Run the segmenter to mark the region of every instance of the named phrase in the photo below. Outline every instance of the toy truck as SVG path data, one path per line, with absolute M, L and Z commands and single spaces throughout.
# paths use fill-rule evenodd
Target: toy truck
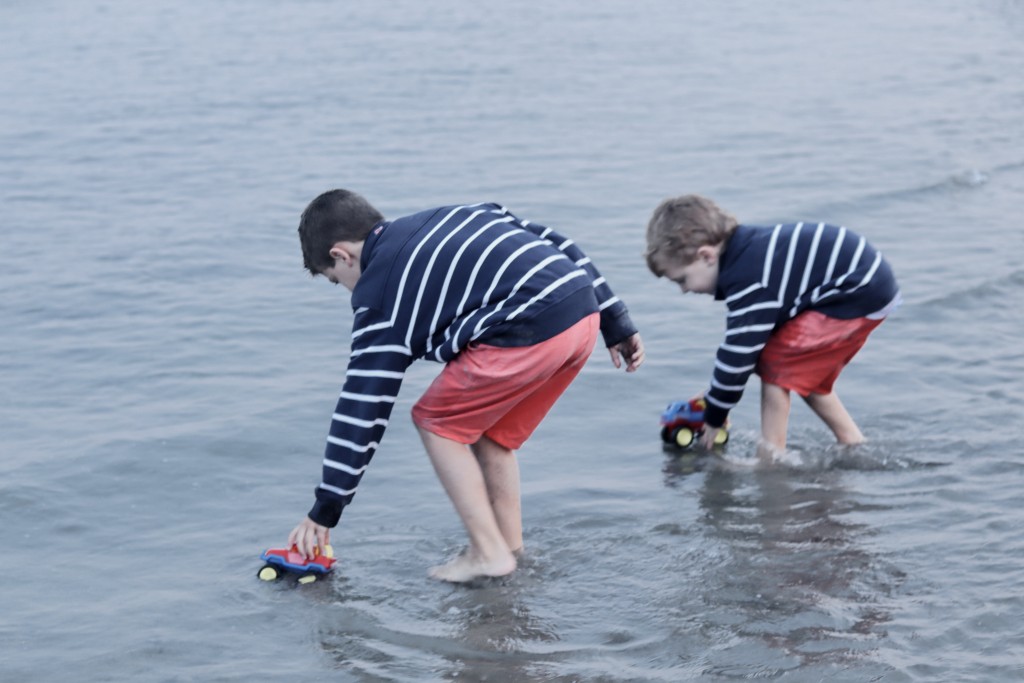
M 322 554 L 318 549 L 313 558 L 307 559 L 300 554 L 295 544 L 288 548 L 274 548 L 264 551 L 261 555 L 261 559 L 267 563 L 259 571 L 257 575 L 262 581 L 274 581 L 288 574 L 296 575 L 299 583 L 311 583 L 330 572 L 336 560 L 330 545 L 326 545 Z
M 707 406 L 703 397 L 696 397 L 687 401 L 677 401 L 669 404 L 661 416 L 661 438 L 664 443 L 687 449 L 693 446 L 704 429 L 704 411 Z M 729 437 L 727 426 L 718 431 L 715 440 L 715 446 L 727 443 Z

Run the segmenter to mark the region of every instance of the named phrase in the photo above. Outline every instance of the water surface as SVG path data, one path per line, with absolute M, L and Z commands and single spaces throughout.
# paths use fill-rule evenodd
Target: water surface
M 1020 197 L 1024 195 L 1024 5 L 1010 0 L 829 4 L 808 2 L 554 2 L 510 8 L 494 3 L 166 2 L 52 2 L 0 4 L 0 436 L 0 535 L 8 570 L 0 581 L 0 679 L 23 681 L 243 681 L 275 679 L 349 681 L 721 681 L 756 678 L 801 681 L 1005 681 L 1024 677 L 1024 550 L 1021 445 L 1024 441 Z M 521 570 L 507 580 L 467 588 L 428 581 L 425 568 L 462 548 L 463 534 L 405 415 L 439 367 L 415 364 L 381 449 L 333 539 L 342 561 L 332 580 L 299 589 L 256 581 L 259 550 L 280 543 L 310 505 L 328 422 L 347 359 L 348 295 L 304 275 L 295 232 L 299 212 L 319 191 L 338 186 L 359 190 L 391 217 L 445 203 L 492 201 L 574 236 L 628 303 L 648 345 L 649 363 L 633 377 L 616 373 L 601 350 L 521 454 L 527 551 Z M 757 384 L 734 413 L 733 441 L 722 459 L 666 454 L 658 441 L 657 416 L 664 404 L 703 388 L 723 326 L 721 305 L 655 280 L 642 266 L 643 226 L 658 200 L 681 192 L 707 193 L 748 223 L 822 219 L 859 229 L 888 255 L 907 302 L 874 336 L 836 386 L 871 443 L 839 449 L 805 407 L 794 409 L 788 458 L 770 467 L 756 462 Z

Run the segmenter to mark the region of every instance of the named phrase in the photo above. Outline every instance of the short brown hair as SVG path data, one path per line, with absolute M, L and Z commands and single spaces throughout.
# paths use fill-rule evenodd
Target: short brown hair
M 738 226 L 737 220 L 730 214 L 722 210 L 711 200 L 698 195 L 685 195 L 664 200 L 654 211 L 647 228 L 647 248 L 644 254 L 649 268 L 658 277 L 664 276 L 664 263 L 675 263 L 687 265 L 693 261 L 700 246 L 725 244 Z
M 349 190 L 335 189 L 323 193 L 311 202 L 302 213 L 298 229 L 305 267 L 314 277 L 335 264 L 329 253 L 334 244 L 340 241 L 363 242 L 377 223 L 383 220 L 383 216 L 362 196 Z

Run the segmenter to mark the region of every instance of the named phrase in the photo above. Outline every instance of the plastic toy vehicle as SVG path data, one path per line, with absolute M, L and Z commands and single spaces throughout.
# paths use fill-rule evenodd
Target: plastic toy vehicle
M 303 584 L 315 582 L 318 577 L 328 574 L 336 561 L 331 546 L 326 544 L 323 554 L 317 550 L 313 558 L 308 560 L 299 553 L 296 544 L 288 548 L 272 548 L 263 552 L 260 558 L 267 563 L 259 571 L 257 575 L 262 581 L 274 581 L 289 573 L 298 575 L 298 582 Z
M 694 445 L 704 428 L 704 411 L 707 406 L 703 397 L 696 397 L 687 401 L 677 401 L 670 404 L 661 415 L 661 438 L 664 443 L 673 445 L 686 449 Z M 723 445 L 729 440 L 727 426 L 717 432 L 714 445 Z

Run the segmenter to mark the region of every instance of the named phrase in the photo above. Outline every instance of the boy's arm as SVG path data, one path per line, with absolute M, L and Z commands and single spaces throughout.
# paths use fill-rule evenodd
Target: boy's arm
M 550 242 L 578 266 L 587 272 L 591 280 L 599 306 L 601 319 L 600 328 L 606 347 L 612 350 L 612 359 L 619 368 L 618 353 L 622 354 L 629 364 L 628 369 L 638 367 L 643 358 L 643 346 L 637 330 L 630 317 L 626 305 L 616 296 L 604 278 L 581 248 L 570 239 L 543 225 L 520 220 L 516 219 L 523 228 Z
M 333 415 L 325 449 L 322 480 L 315 492 L 316 500 L 308 515 L 293 531 L 290 540 L 297 538 L 300 551 L 312 553 L 312 547 L 327 542 L 327 529 L 336 526 L 344 508 L 351 502 L 364 472 L 373 456 L 386 428 L 406 370 L 413 359 L 405 344 L 395 343 L 388 327 L 374 329 L 375 324 L 383 323 L 364 311 L 356 315 L 353 328 L 353 344 L 344 384 Z
M 705 424 L 718 429 L 724 425 L 729 412 L 740 401 L 747 382 L 756 367 L 760 355 L 775 327 L 778 305 L 766 300 L 767 293 L 764 289 L 752 291 L 736 301 L 727 301 L 728 310 L 725 338 L 718 349 L 710 386 L 704 396 L 707 403 L 704 415 Z

